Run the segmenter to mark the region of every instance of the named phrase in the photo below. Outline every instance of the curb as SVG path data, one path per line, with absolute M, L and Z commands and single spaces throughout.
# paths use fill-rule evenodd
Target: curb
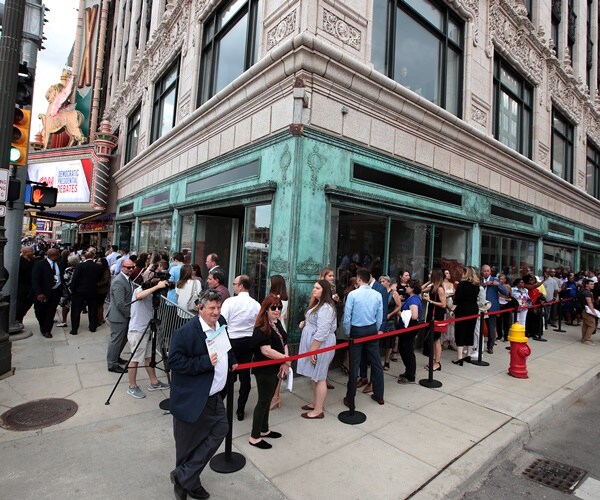
M 447 465 L 437 474 L 408 497 L 417 500 L 425 500 L 445 498 L 450 500 L 459 499 L 487 474 L 491 468 L 511 454 L 515 448 L 523 446 L 539 428 L 558 412 L 570 406 L 596 385 L 600 376 L 600 365 L 596 365 L 585 373 L 569 382 L 557 391 L 520 414 L 518 418 L 513 418 L 480 441 L 476 443 L 468 450 Z

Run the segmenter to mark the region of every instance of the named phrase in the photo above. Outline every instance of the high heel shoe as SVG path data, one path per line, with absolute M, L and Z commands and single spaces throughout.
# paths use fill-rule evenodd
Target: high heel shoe
M 432 371 L 441 371 L 441 363 L 437 363 L 438 364 L 438 367 L 433 369 Z M 426 365 L 424 368 L 424 369 L 429 370 L 429 365 Z M 436 363 L 435 362 L 434 365 L 435 366 Z
M 471 355 L 470 355 L 463 357 L 463 361 L 469 363 L 471 362 Z
M 281 406 L 281 401 L 279 397 L 277 398 L 273 398 L 270 405 L 270 410 L 274 410 L 276 408 L 280 408 Z
M 456 365 L 463 366 L 463 359 L 459 360 L 452 360 L 451 362 Z

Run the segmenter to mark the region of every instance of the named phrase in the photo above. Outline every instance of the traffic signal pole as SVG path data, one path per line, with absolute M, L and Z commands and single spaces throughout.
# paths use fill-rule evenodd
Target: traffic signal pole
M 9 169 L 9 156 L 14 115 L 17 81 L 25 7 L 25 2 L 21 0 L 6 0 L 5 3 L 2 33 L 0 40 L 0 168 Z M 10 372 L 12 368 L 11 344 L 9 338 L 9 304 L 4 299 L 3 289 L 8 279 L 8 273 L 4 265 L 4 251 L 7 241 L 5 234 L 5 221 L 3 215 L 0 219 L 0 371 L 0 377 Z

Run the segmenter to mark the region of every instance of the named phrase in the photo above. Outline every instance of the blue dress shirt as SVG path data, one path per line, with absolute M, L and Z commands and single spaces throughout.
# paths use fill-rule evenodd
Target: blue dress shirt
M 381 294 L 367 285 L 363 285 L 349 293 L 344 311 L 343 326 L 345 334 L 349 335 L 351 326 L 356 326 L 360 327 L 375 324 L 378 332 L 382 324 L 383 314 L 383 307 Z

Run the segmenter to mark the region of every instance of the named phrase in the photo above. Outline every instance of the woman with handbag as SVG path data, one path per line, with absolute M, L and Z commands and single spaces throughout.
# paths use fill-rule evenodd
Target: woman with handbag
M 177 302 L 180 308 L 192 313 L 197 313 L 198 311 L 195 302 L 197 296 L 201 289 L 199 281 L 192 278 L 192 267 L 186 264 L 181 267 L 180 274 L 180 278 L 176 285 L 176 290 Z M 179 317 L 187 317 L 182 311 L 178 310 L 177 312 Z

